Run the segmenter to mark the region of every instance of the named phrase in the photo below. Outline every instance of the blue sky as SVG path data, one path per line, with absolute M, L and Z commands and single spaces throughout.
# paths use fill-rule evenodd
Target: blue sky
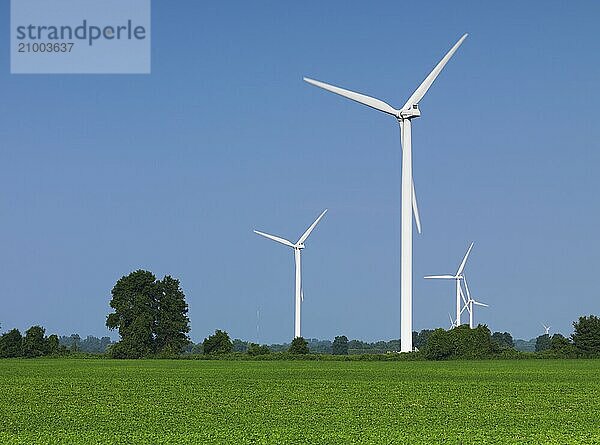
M 597 27 L 600 5 L 594 2 L 352 2 L 201 2 L 185 0 L 153 3 L 152 75 L 10 75 L 8 1 L 0 5 L 1 61 L 0 152 L 0 269 L 2 276 L 0 320 L 3 329 L 41 324 L 50 332 L 106 335 L 105 321 L 111 289 L 118 278 L 140 267 L 179 278 L 189 303 L 193 340 L 199 341 L 218 327 L 235 337 L 256 339 L 256 309 L 260 308 L 260 342 L 286 342 L 293 334 L 293 252 L 251 233 L 253 228 L 296 239 L 325 207 L 330 210 L 306 244 L 303 259 L 304 289 L 303 336 L 324 338 L 340 335 L 368 340 L 399 338 L 399 261 L 400 153 L 397 124 L 391 118 L 308 85 L 301 81 L 303 74 L 376 96 L 399 107 L 463 32 L 471 33 L 421 103 L 422 118 L 413 122 L 414 173 L 424 232 L 414 240 L 414 329 L 445 327 L 453 304 L 452 283 L 424 281 L 422 275 L 455 271 L 470 241 L 476 241 L 466 272 L 473 293 L 492 307 L 476 312 L 476 321 L 525 339 L 544 333 L 540 321 L 567 335 L 579 314 L 600 313 L 599 258 L 600 118 L 600 46 Z

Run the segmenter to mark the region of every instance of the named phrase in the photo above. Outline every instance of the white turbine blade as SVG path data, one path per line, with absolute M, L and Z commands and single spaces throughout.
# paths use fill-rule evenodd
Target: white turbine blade
M 303 303 L 304 299 L 303 289 L 301 287 L 301 300 Z
M 293 243 L 285 239 L 272 235 L 262 232 L 255 230 L 254 231 L 255 233 L 275 241 L 290 247 L 294 247 Z
M 428 279 L 456 279 L 456 277 L 452 275 L 434 275 L 432 276 L 426 276 L 423 278 Z
M 461 275 L 463 271 L 467 261 L 469 255 L 473 247 L 474 243 L 472 242 L 469 247 L 460 265 L 456 274 L 457 276 Z
M 417 229 L 418 233 L 421 234 L 421 224 L 420 217 L 417 204 L 417 200 L 415 192 L 414 180 L 412 183 L 412 202 L 413 212 Z
M 461 316 L 462 314 L 466 309 L 470 314 L 471 310 L 468 304 L 465 304 L 461 310 L 460 312 Z
M 485 307 L 489 307 L 489 305 L 479 302 L 475 300 L 472 300 L 473 304 Z
M 449 318 L 451 323 L 451 326 L 449 327 L 453 328 L 455 326 L 455 322 L 452 317 L 450 313 L 448 313 Z
M 421 234 L 422 232 L 421 228 L 421 224 L 419 212 L 417 202 L 416 191 L 415 193 L 414 179 L 411 184 L 412 186 L 412 201 L 413 213 L 418 233 Z M 401 147 L 404 142 L 404 125 L 400 124 L 401 134 Z
M 298 244 L 302 244 L 308 237 L 322 218 L 325 214 L 327 211 L 327 209 L 325 209 L 313 223 L 305 232 L 300 238 L 297 243 Z
M 544 329 L 548 329 L 550 328 L 545 325 L 546 324 L 541 323 L 544 328 Z
M 469 34 L 464 34 L 459 40 L 448 52 L 436 66 L 407 101 L 403 107 L 403 109 L 407 109 L 412 108 L 413 105 L 417 105 L 433 83 L 444 67 Z
M 471 300 L 470 290 L 469 289 L 467 281 L 465 276 L 463 276 L 463 280 L 465 285 L 465 288 L 467 295 L 468 300 Z
M 326 90 L 340 95 L 375 109 L 395 116 L 399 116 L 399 111 L 394 108 L 390 105 L 378 99 L 365 95 L 328 84 L 323 82 L 304 77 L 303 80 L 315 86 L 322 88 Z
M 462 288 L 459 284 L 459 293 L 462 300 L 465 306 L 468 306 L 470 300 L 470 296 L 467 300 L 462 290 Z

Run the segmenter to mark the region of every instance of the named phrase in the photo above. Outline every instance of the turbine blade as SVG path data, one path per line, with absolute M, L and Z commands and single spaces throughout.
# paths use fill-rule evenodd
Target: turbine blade
M 465 288 L 467 295 L 468 300 L 471 300 L 471 297 L 467 281 L 465 276 L 463 276 L 463 280 L 465 285 Z
M 408 109 L 419 103 L 419 102 L 426 93 L 437 77 L 453 55 L 469 34 L 464 34 L 435 67 L 417 89 L 406 102 L 402 109 Z
M 489 307 L 489 305 L 479 302 L 475 300 L 473 300 L 473 304 L 485 307 Z
M 456 279 L 456 277 L 451 275 L 434 275 L 432 276 L 426 276 L 423 278 L 428 279 Z
M 450 328 L 453 328 L 455 326 L 455 322 L 452 317 L 450 313 L 448 313 L 448 314 L 451 324 Z
M 420 217 L 417 204 L 417 200 L 415 191 L 414 180 L 412 183 L 412 204 L 414 217 L 418 233 L 421 234 L 421 224 Z
M 461 275 L 463 271 L 466 264 L 467 260 L 472 248 L 473 248 L 474 243 L 472 242 L 469 247 L 460 265 L 456 274 L 457 276 Z
M 301 294 L 301 300 L 303 303 L 304 299 L 303 288 L 302 287 L 300 292 Z
M 279 237 L 262 232 L 255 230 L 254 229 L 254 233 L 258 234 L 265 237 L 280 243 L 290 247 L 294 247 L 294 244 L 287 240 Z
M 327 211 L 327 209 L 325 209 L 313 223 L 305 232 L 300 238 L 297 243 L 298 244 L 302 244 L 308 237 L 322 218 L 325 214 Z
M 340 95 L 375 109 L 392 115 L 397 117 L 399 115 L 399 111 L 395 109 L 390 105 L 378 99 L 365 95 L 328 84 L 323 82 L 304 77 L 303 80 L 310 84 Z
M 412 205 L 414 218 L 418 233 L 420 234 L 422 233 L 421 226 L 420 216 L 418 208 L 416 195 L 414 183 L 413 179 L 412 184 Z M 400 123 L 401 135 L 401 146 L 403 149 L 404 137 L 404 127 L 403 123 Z
M 459 290 L 460 296 L 462 300 L 466 307 L 468 305 L 470 300 L 470 295 L 467 300 L 462 290 L 462 288 L 459 284 Z

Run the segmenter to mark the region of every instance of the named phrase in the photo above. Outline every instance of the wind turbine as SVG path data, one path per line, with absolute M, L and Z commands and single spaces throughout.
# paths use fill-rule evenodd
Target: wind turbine
M 401 284 L 400 288 L 401 300 L 401 352 L 412 352 L 412 229 L 412 214 L 413 208 L 418 232 L 421 231 L 419 215 L 416 202 L 412 172 L 411 119 L 420 117 L 419 103 L 449 60 L 463 42 L 468 34 L 464 34 L 435 67 L 399 110 L 381 100 L 319 81 L 304 77 L 305 81 L 311 84 L 373 108 L 395 117 L 399 123 L 402 151 L 401 209 Z
M 444 279 L 455 280 L 456 296 L 456 326 L 461 326 L 461 316 L 462 312 L 461 307 L 461 301 L 462 299 L 466 306 L 468 303 L 465 299 L 463 293 L 462 294 L 461 282 L 464 278 L 463 273 L 467 260 L 472 249 L 474 244 L 472 241 L 455 275 L 433 275 L 423 277 L 426 279 Z
M 472 330 L 474 327 L 473 319 L 474 315 L 473 313 L 474 311 L 473 305 L 476 305 L 484 307 L 489 307 L 489 305 L 479 302 L 473 299 L 470 294 L 469 288 L 467 282 L 466 278 L 463 274 L 463 277 L 462 277 L 467 295 L 467 301 L 465 307 L 469 313 L 469 326 Z
M 449 319 L 451 324 L 450 325 L 449 329 L 452 329 L 457 326 L 455 326 L 455 321 L 452 317 L 450 313 L 448 313 Z
M 549 335 L 549 331 L 551 327 L 552 326 L 546 326 L 543 322 L 542 325 L 544 327 L 545 331 L 545 335 Z
M 260 231 L 254 230 L 255 233 L 290 247 L 294 249 L 295 267 L 295 313 L 294 336 L 296 338 L 301 336 L 301 303 L 303 300 L 303 295 L 301 275 L 301 250 L 305 248 L 304 243 L 314 229 L 327 211 L 326 208 L 297 241 L 296 243 L 293 243 L 289 240 L 265 233 Z

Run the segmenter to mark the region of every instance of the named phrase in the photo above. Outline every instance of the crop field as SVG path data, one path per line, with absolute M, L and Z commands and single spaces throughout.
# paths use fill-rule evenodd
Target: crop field
M 0 361 L 0 444 L 212 444 L 417 444 L 501 443 L 600 444 L 600 361 L 575 360 L 471 361 L 439 362 L 227 361 L 142 360 L 138 361 L 53 359 Z

